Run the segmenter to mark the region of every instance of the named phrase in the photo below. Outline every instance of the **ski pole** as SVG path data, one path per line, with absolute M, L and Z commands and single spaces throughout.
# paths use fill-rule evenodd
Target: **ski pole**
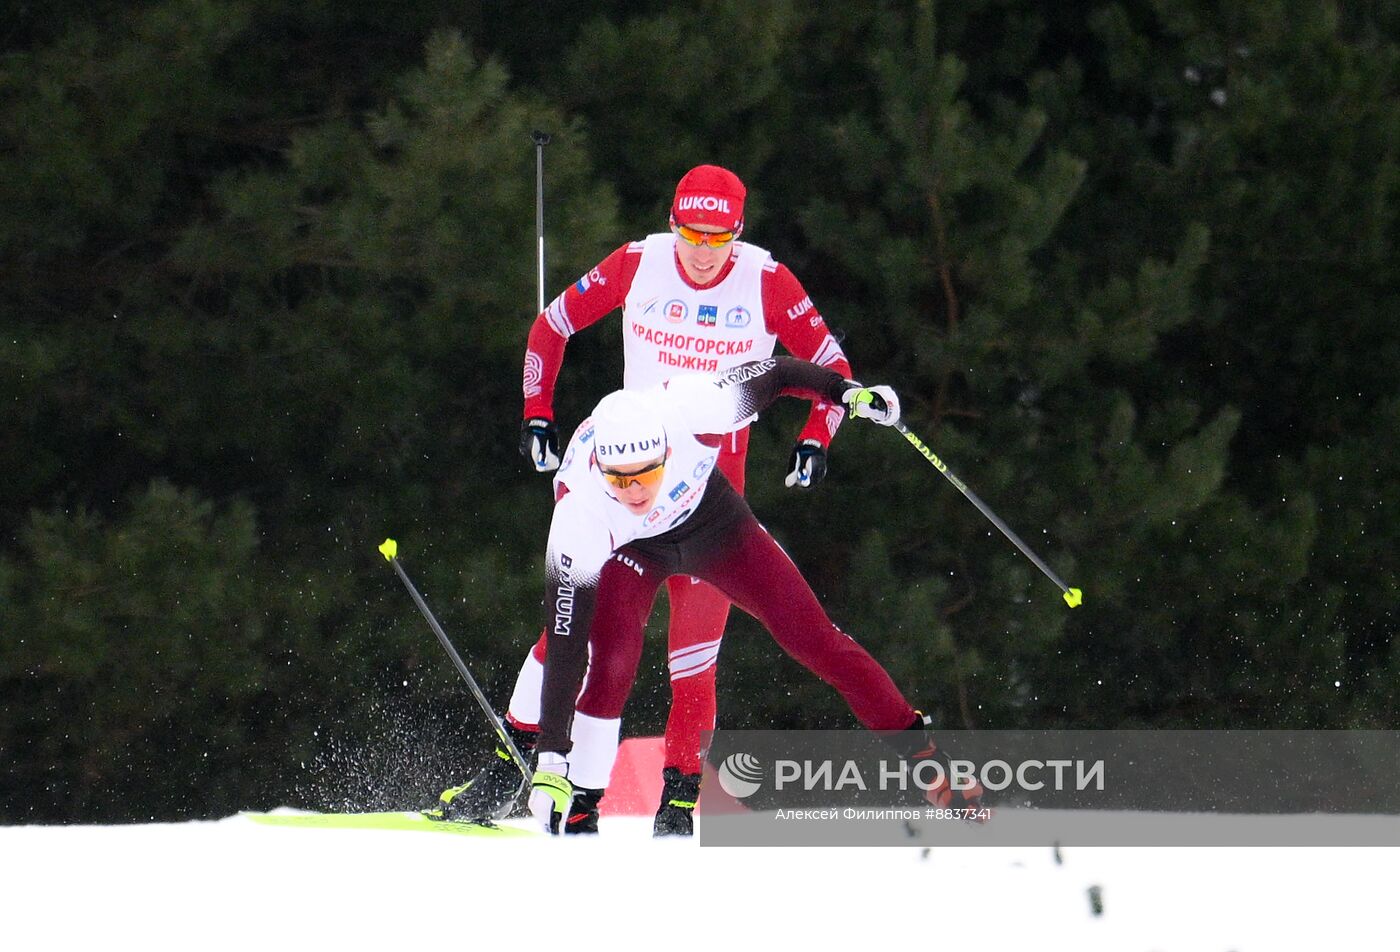
M 486 715 L 499 740 L 510 754 L 516 766 L 521 772 L 527 785 L 532 782 L 532 773 L 527 762 L 505 729 L 501 721 L 422 597 L 408 577 L 397 558 L 397 542 L 389 537 L 377 548 L 393 568 L 411 596 Z
M 932 450 L 900 421 L 895 427 L 913 447 L 941 473 L 970 501 L 1031 561 L 1061 590 L 1064 600 L 1072 608 L 1082 604 L 1082 591 L 1069 586 L 1028 547 L 1011 528 L 1007 525 L 973 492 L 954 474 Z
M 537 164 L 536 225 L 537 235 L 537 314 L 544 312 L 545 298 L 544 224 L 543 217 L 543 149 L 551 140 L 551 134 L 537 130 L 532 132 L 532 138 L 536 146 Z

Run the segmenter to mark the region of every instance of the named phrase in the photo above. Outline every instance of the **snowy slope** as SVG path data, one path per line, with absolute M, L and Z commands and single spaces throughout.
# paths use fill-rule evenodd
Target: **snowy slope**
M 1018 949 L 1132 952 L 1272 952 L 1320 948 L 1373 936 L 1372 948 L 1394 947 L 1397 921 L 1394 885 L 1400 849 L 1190 849 L 1066 848 L 1059 861 L 1046 849 L 699 849 L 690 841 L 652 841 L 649 819 L 605 818 L 598 838 L 494 840 L 399 831 L 344 831 L 265 827 L 237 816 L 217 822 L 97 827 L 0 827 L 0 947 L 17 950 L 125 947 L 148 949 L 521 949 L 534 937 L 553 936 L 575 949 L 694 948 L 812 943 L 811 948 Z M 1101 916 L 1091 910 L 1090 889 L 1102 898 Z

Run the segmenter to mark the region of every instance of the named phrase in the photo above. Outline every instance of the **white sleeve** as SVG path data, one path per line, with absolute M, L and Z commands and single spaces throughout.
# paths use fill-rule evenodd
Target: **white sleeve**
M 846 386 L 845 378 L 829 369 L 791 357 L 772 357 L 738 365 L 716 375 L 685 375 L 671 378 L 667 386 L 675 410 L 689 423 L 692 433 L 727 433 L 747 424 L 783 393 L 838 402 Z
M 603 567 L 613 552 L 612 536 L 606 520 L 579 492 L 569 492 L 555 506 L 547 544 L 546 573 L 549 578 L 574 587 L 596 587 Z
M 755 420 L 759 407 L 747 398 L 747 390 L 735 384 L 737 380 L 749 374 L 756 378 L 772 370 L 775 362 L 770 359 L 738 366 L 720 375 L 696 374 L 677 375 L 667 381 L 665 388 L 673 406 L 685 420 L 692 434 L 729 433 Z

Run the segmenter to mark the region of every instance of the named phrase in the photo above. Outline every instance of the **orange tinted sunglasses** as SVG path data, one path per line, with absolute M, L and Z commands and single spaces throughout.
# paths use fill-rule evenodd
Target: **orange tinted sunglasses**
M 651 489 L 660 484 L 664 476 L 664 469 L 667 461 L 663 459 L 639 471 L 631 473 L 621 473 L 604 468 L 600 465 L 600 471 L 606 480 L 617 489 L 625 489 L 633 483 L 637 483 L 646 489 Z
M 703 232 L 684 225 L 677 225 L 673 228 L 680 238 L 693 246 L 706 246 L 714 248 L 722 247 L 736 239 L 738 235 L 738 231 L 727 231 L 716 233 Z

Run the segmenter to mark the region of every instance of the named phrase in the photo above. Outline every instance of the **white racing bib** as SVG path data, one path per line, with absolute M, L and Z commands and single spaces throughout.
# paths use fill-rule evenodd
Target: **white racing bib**
M 668 232 L 651 235 L 644 240 L 640 262 L 623 306 L 624 366 L 624 389 L 643 389 L 682 373 L 717 373 L 748 361 L 771 357 L 778 338 L 766 330 L 762 302 L 762 275 L 777 266 L 765 249 L 736 240 L 732 270 L 722 280 L 700 289 L 691 287 L 678 272 L 674 250 L 675 236 Z

